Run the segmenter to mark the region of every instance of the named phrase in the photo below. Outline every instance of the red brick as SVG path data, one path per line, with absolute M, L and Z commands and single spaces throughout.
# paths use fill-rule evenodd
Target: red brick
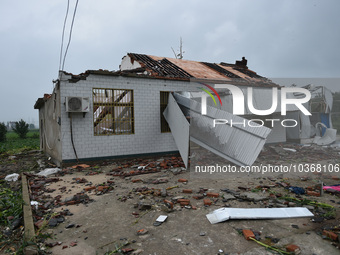
M 340 178 L 336 176 L 332 176 L 332 179 L 335 180 L 340 180 Z
M 193 196 L 193 198 L 199 200 L 199 199 L 203 199 L 205 197 L 202 195 L 195 195 L 197 196 Z
M 197 210 L 197 207 L 196 206 L 192 206 L 193 211 L 194 210 Z
M 183 192 L 184 193 L 188 193 L 188 194 L 192 193 L 192 189 L 183 189 L 182 193 Z
M 188 180 L 186 179 L 178 179 L 178 182 L 188 182 Z
M 252 240 L 249 238 L 255 238 L 255 234 L 253 233 L 254 232 L 248 229 L 243 229 L 242 231 L 244 236 L 246 240 Z
M 134 183 L 138 182 L 142 182 L 142 180 L 140 179 L 135 179 L 131 181 Z
M 212 201 L 208 198 L 204 199 L 203 198 L 204 205 L 206 205 L 210 206 L 212 203 Z
M 323 230 L 323 235 L 324 235 L 335 241 L 338 239 L 338 235 L 331 231 Z
M 209 197 L 211 197 L 215 198 L 219 197 L 219 193 L 208 192 L 206 195 Z
M 320 195 L 320 193 L 319 192 L 311 191 L 307 191 L 307 195 L 311 196 L 315 196 L 319 197 Z
M 108 186 L 98 186 L 97 189 L 99 191 L 104 191 L 102 190 L 107 189 L 110 187 Z
M 92 187 L 85 187 L 84 189 L 85 191 L 89 191 L 94 189 L 97 187 L 94 186 L 90 186 Z
M 188 199 L 178 199 L 177 202 L 179 203 L 183 202 L 187 202 L 190 203 L 190 200 Z
M 164 203 L 169 207 L 171 208 L 169 209 L 173 209 L 174 205 L 171 201 L 167 200 L 164 200 Z
M 286 251 L 289 252 L 299 253 L 301 251 L 299 246 L 292 244 L 286 246 Z
M 182 206 L 185 206 L 190 204 L 191 203 L 186 201 L 184 202 L 180 202 L 181 207 Z

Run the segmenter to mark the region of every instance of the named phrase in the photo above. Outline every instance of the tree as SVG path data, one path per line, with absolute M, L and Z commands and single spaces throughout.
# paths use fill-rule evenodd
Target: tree
M 15 127 L 13 129 L 15 133 L 19 135 L 20 138 L 26 138 L 26 136 L 29 130 L 29 128 L 28 130 L 29 124 L 25 122 L 25 121 L 21 119 L 19 122 L 15 122 Z
M 0 123 L 0 142 L 4 142 L 6 140 L 6 136 L 7 130 L 6 125 L 4 123 Z

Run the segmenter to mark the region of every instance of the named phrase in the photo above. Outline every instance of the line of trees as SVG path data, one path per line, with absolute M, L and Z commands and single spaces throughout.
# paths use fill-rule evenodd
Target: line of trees
M 25 122 L 25 121 L 21 119 L 20 121 L 16 122 L 15 123 L 15 127 L 14 125 L 13 130 L 20 138 L 25 139 L 29 130 L 29 124 Z M 6 136 L 7 130 L 6 126 L 4 123 L 0 123 L 0 142 L 4 142 L 6 140 Z

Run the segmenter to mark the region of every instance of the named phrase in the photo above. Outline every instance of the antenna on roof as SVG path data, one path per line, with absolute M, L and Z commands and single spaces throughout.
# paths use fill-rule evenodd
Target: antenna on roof
M 182 44 L 183 45 L 182 41 L 182 37 L 180 37 L 180 47 L 179 52 L 177 55 L 175 51 L 171 46 L 171 48 L 174 54 L 176 59 L 183 59 L 183 54 L 186 52 L 184 51 L 183 50 Z

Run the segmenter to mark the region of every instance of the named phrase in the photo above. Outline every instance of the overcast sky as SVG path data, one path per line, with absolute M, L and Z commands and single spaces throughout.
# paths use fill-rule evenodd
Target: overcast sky
M 118 70 L 122 56 L 129 52 L 140 53 L 173 58 L 172 48 L 179 50 L 179 38 L 183 37 L 184 59 L 211 62 L 226 62 L 233 63 L 245 56 L 248 60 L 248 67 L 264 77 L 275 78 L 340 78 L 340 28 L 340 0 L 282 0 L 278 1 L 266 0 L 184 0 L 124 0 L 119 1 L 107 0 L 79 0 L 73 31 L 71 43 L 66 60 L 64 70 L 76 74 L 92 69 Z M 53 88 L 52 80 L 58 78 L 59 60 L 62 30 L 68 0 L 55 0 L 51 1 L 41 0 L 2 0 L 0 4 L 0 57 L 0 106 L 2 110 L 0 114 L 0 122 L 21 119 L 37 123 L 39 111 L 33 109 L 35 101 L 45 93 L 51 93 Z M 65 44 L 67 43 L 71 20 L 76 0 L 70 0 L 70 8 L 65 37 Z M 340 91 L 340 79 L 329 79 L 325 80 L 332 91 Z

